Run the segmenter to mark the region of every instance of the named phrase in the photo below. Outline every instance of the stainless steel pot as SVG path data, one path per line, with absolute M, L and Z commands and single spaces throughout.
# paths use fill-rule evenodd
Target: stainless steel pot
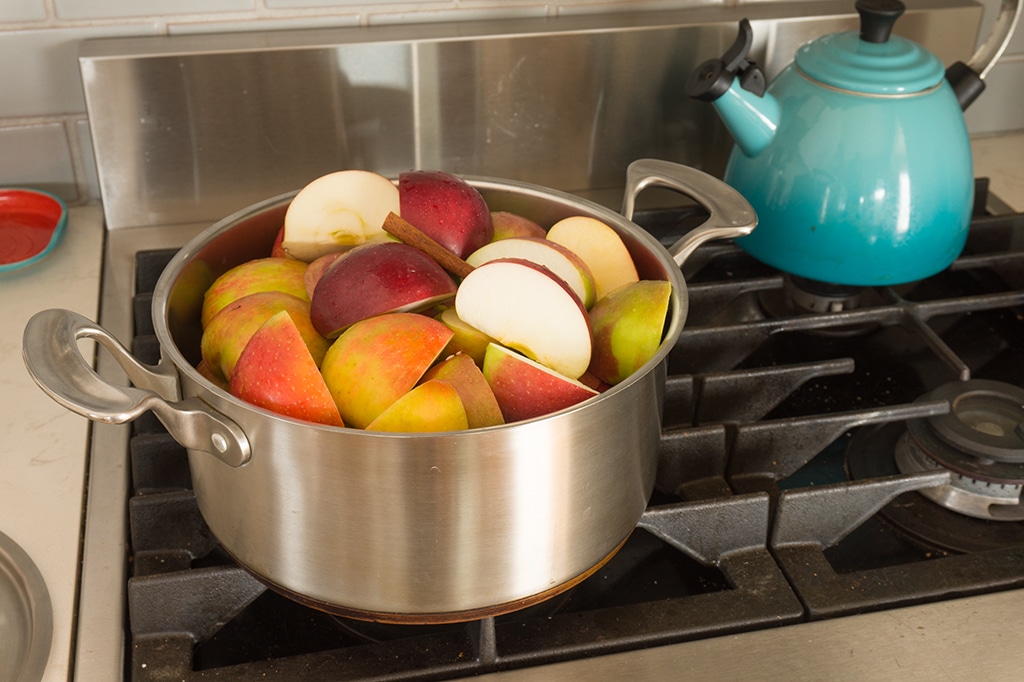
M 124 423 L 151 409 L 188 452 L 195 494 L 203 517 L 223 548 L 258 578 L 291 597 L 339 614 L 397 622 L 459 621 L 514 610 L 556 594 L 592 573 L 625 541 L 646 507 L 655 477 L 667 356 L 683 326 L 688 308 L 687 288 L 678 266 L 704 240 L 747 235 L 757 222 L 749 203 L 725 184 L 696 170 L 661 161 L 640 160 L 629 167 L 623 213 L 631 217 L 636 196 L 648 185 L 668 186 L 690 196 L 709 211 L 710 219 L 668 250 L 624 216 L 578 197 L 518 182 L 471 178 L 492 209 L 518 212 L 546 225 L 569 215 L 591 215 L 613 226 L 626 242 L 644 278 L 670 280 L 674 286 L 669 327 L 658 355 L 627 380 L 587 402 L 545 417 L 499 427 L 429 435 L 377 433 L 315 425 L 275 415 L 237 399 L 208 382 L 194 368 L 199 356 L 199 316 L 204 290 L 215 276 L 242 262 L 268 253 L 292 194 L 271 199 L 222 220 L 192 240 L 169 263 L 155 289 L 152 312 L 162 356 L 158 366 L 141 365 L 109 332 L 70 311 L 44 310 L 31 319 L 24 333 L 24 361 L 43 391 L 70 410 L 99 422 Z M 95 339 L 117 359 L 136 387 L 112 386 L 95 374 L 77 347 L 79 338 Z

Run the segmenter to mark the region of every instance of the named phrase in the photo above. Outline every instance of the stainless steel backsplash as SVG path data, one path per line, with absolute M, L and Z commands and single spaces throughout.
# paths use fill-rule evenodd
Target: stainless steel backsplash
M 755 34 L 754 56 L 771 77 L 790 61 L 796 46 L 818 35 L 857 27 L 852 1 L 832 3 L 757 4 L 740 7 L 542 19 L 86 41 L 80 63 L 108 228 L 215 221 L 251 203 L 298 188 L 319 175 L 343 168 L 365 168 L 392 175 L 414 167 L 516 179 L 583 194 L 617 208 L 628 162 L 647 156 L 677 161 L 720 174 L 732 140 L 708 105 L 690 100 L 682 91 L 687 75 L 704 59 L 721 55 L 735 37 L 738 19 L 751 18 Z M 967 1 L 927 0 L 915 3 L 897 25 L 897 32 L 925 44 L 947 64 L 971 56 L 981 18 L 981 7 Z

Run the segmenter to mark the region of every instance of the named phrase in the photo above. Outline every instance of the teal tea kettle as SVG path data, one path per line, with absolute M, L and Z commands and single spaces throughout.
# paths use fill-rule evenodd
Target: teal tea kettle
M 793 61 L 766 87 L 764 73 L 747 57 L 752 43 L 752 25 L 744 18 L 737 40 L 722 58 L 705 61 L 690 76 L 685 87 L 689 96 L 712 103 L 736 141 L 723 178 L 749 200 L 759 216 L 759 228 L 736 242 L 754 258 L 794 275 L 833 284 L 862 286 L 891 285 L 919 280 L 941 271 L 956 259 L 965 244 L 972 211 L 974 184 L 970 143 L 962 112 L 984 89 L 984 77 L 1007 45 L 1021 11 L 1017 0 L 1005 0 L 990 36 L 966 65 L 959 62 L 946 70 L 934 55 L 912 41 L 890 33 L 905 8 L 899 0 L 856 0 L 861 30 L 823 36 L 800 46 Z

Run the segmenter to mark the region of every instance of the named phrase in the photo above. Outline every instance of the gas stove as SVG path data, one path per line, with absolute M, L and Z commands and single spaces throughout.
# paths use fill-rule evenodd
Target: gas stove
M 563 595 L 519 612 L 453 625 L 390 625 L 337 618 L 279 596 L 232 562 L 206 527 L 193 497 L 185 452 L 153 417 L 138 419 L 122 437 L 130 454 L 127 572 L 116 577 L 127 604 L 125 671 L 134 680 L 187 679 L 447 679 L 499 672 L 546 679 L 557 670 L 604 665 L 750 636 L 768 642 L 819 626 L 841 630 L 873 613 L 899 618 L 912 605 L 943 607 L 977 595 L 997 604 L 1024 588 L 1024 523 L 1020 517 L 1024 352 L 1024 215 L 977 215 L 965 253 L 947 271 L 919 283 L 849 292 L 796 281 L 755 261 L 728 242 L 701 247 L 685 265 L 691 305 L 689 318 L 670 359 L 656 489 L 648 509 L 624 547 L 594 575 Z M 181 238 L 197 232 L 195 225 L 160 231 L 162 245 L 131 229 L 117 238 L 122 270 L 109 281 L 131 284 L 132 302 L 126 319 L 135 355 L 154 364 L 160 355 L 149 316 L 153 285 Z M 700 218 L 682 210 L 641 212 L 635 220 L 668 245 Z M 985 182 L 979 182 L 979 208 L 986 205 Z M 112 579 L 86 572 L 83 581 Z

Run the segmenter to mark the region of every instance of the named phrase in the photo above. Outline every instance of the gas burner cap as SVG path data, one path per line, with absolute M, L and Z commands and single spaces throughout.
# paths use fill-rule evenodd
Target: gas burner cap
M 948 400 L 952 408 L 948 414 L 908 421 L 906 432 L 896 444 L 896 462 L 902 472 L 909 473 L 943 468 L 953 473 L 950 484 L 920 492 L 927 497 L 947 508 L 972 516 L 989 520 L 1024 520 L 1024 505 L 1021 500 L 1024 481 L 1024 389 L 997 381 L 971 380 L 951 382 L 923 396 L 920 400 Z
M 807 279 L 784 273 L 782 288 L 763 290 L 759 295 L 761 306 L 766 315 L 773 318 L 781 318 L 802 315 L 823 315 L 840 313 L 882 304 L 881 297 L 875 289 L 868 287 L 859 287 L 839 285 Z M 819 336 L 843 338 L 862 335 L 875 330 L 879 326 L 876 321 L 827 327 L 808 332 Z

